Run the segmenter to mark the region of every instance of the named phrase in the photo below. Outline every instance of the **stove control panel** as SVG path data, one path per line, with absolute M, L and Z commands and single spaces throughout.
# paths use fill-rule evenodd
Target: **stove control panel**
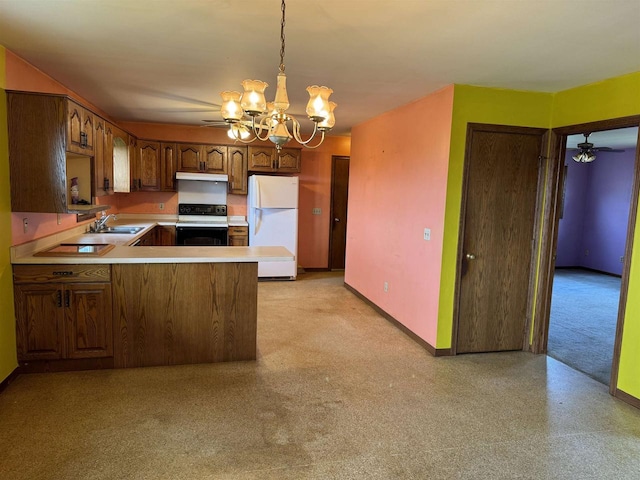
M 219 216 L 227 216 L 227 205 L 197 204 L 179 204 L 178 209 L 178 215 L 196 215 Z

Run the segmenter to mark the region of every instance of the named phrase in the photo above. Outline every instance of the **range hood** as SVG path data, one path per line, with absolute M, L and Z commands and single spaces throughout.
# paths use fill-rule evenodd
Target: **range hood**
M 176 172 L 176 180 L 193 180 L 198 181 L 221 182 L 228 182 L 228 175 L 224 174 L 193 173 L 191 172 Z

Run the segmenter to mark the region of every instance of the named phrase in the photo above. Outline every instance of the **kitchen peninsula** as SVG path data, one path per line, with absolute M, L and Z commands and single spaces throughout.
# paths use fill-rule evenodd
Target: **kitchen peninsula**
M 12 248 L 16 305 L 18 355 L 23 371 L 52 371 L 97 368 L 116 368 L 248 360 L 256 360 L 257 261 L 292 261 L 293 255 L 284 247 L 212 247 L 132 246 L 156 226 L 155 222 L 137 223 L 144 228 L 135 234 L 83 234 L 79 229 Z M 93 253 L 58 256 L 38 256 L 43 251 L 61 243 L 79 245 L 114 244 L 103 256 Z

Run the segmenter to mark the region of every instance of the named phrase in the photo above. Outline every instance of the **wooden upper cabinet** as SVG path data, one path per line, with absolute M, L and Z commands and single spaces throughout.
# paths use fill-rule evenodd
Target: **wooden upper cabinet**
M 211 145 L 203 145 L 203 159 L 204 163 L 202 171 L 206 173 L 225 174 L 227 173 L 227 146 Z
M 269 147 L 256 147 L 250 146 L 248 149 L 248 170 L 251 171 L 273 172 L 275 165 L 275 148 Z
M 177 170 L 177 155 L 176 157 L 177 148 L 175 143 L 161 143 L 161 191 L 176 191 L 175 174 Z
M 199 172 L 203 169 L 203 152 L 202 145 L 195 144 L 177 143 L 177 157 L 178 171 Z
M 67 100 L 67 141 L 66 150 L 70 152 L 87 155 L 93 155 L 94 147 L 94 117 L 93 113 L 81 106 L 71 100 Z
M 248 152 L 249 157 L 248 166 L 248 170 L 254 172 L 283 173 L 300 173 L 300 150 L 293 148 L 285 148 L 278 152 L 274 147 L 249 147 Z
M 301 151 L 298 149 L 285 148 L 276 153 L 276 170 L 282 172 L 300 172 L 300 167 Z
M 137 152 L 138 172 L 139 178 L 137 188 L 141 191 L 159 191 L 161 188 L 161 147 L 160 142 L 142 140 L 138 140 L 137 145 Z
M 247 195 L 247 178 L 248 174 L 247 169 L 248 165 L 247 160 L 247 147 L 241 146 L 229 146 L 228 149 L 227 163 L 228 169 L 228 193 L 234 194 Z

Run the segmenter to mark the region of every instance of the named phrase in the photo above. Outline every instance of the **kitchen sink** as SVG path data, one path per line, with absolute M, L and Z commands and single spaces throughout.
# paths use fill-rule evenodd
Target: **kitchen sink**
M 86 232 L 93 234 L 123 234 L 132 235 L 138 233 L 146 227 L 130 227 L 122 226 L 120 227 L 106 227 L 97 231 L 91 232 Z

